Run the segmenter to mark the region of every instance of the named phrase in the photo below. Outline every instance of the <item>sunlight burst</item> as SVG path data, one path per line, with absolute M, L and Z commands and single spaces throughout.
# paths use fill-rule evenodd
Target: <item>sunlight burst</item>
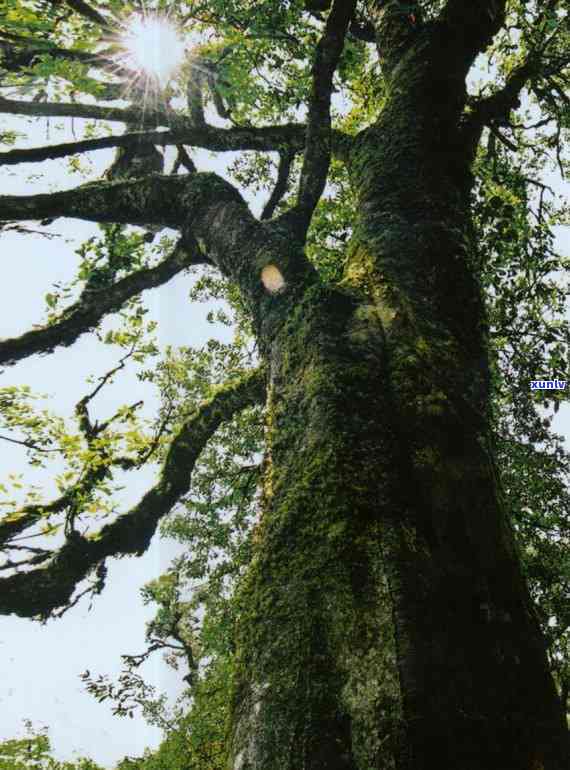
M 183 62 L 185 54 L 185 47 L 175 25 L 165 17 L 151 16 L 133 16 L 128 23 L 123 38 L 123 44 L 132 67 L 154 77 L 163 83 L 167 81 Z

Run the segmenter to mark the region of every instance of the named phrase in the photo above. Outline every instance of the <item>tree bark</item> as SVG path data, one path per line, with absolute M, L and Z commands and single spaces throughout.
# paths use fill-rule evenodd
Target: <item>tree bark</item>
M 288 305 L 271 346 L 266 458 L 263 515 L 256 533 L 256 555 L 240 591 L 239 648 L 231 748 L 233 770 L 272 768 L 352 768 L 379 765 L 381 742 L 393 741 L 398 728 L 398 700 L 393 642 L 383 564 L 383 527 L 391 527 L 401 511 L 402 484 L 395 433 L 386 422 L 391 400 L 386 384 L 381 323 L 374 308 L 344 292 L 322 288 L 309 279 L 295 305 Z
M 361 217 L 347 272 L 347 283 L 356 284 L 366 275 L 367 290 L 374 296 L 384 324 L 389 383 L 394 395 L 394 413 L 411 472 L 408 482 L 409 505 L 389 558 L 389 576 L 403 704 L 406 748 L 398 763 L 413 770 L 441 767 L 468 770 L 562 770 L 568 762 L 568 732 L 547 662 L 545 646 L 521 571 L 512 532 L 503 510 L 490 437 L 489 376 L 486 338 L 487 330 L 469 207 L 472 182 L 470 170 L 473 148 L 464 142 L 458 124 L 464 100 L 463 81 L 443 83 L 435 66 L 422 67 L 419 57 L 400 73 L 406 88 L 396 89 L 377 125 L 363 135 L 351 158 Z
M 510 524 L 505 517 L 491 439 L 486 319 L 469 208 L 472 183 L 473 136 L 461 133 L 461 117 L 465 104 L 464 72 L 454 79 L 420 47 L 396 65 L 399 77 L 377 123 L 356 139 L 348 162 L 360 213 L 340 290 L 306 287 L 267 346 L 271 363 L 268 417 L 265 495 L 254 560 L 242 586 L 238 662 L 231 746 L 232 770 L 392 768 L 412 770 L 564 770 L 568 760 L 568 730 L 548 666 L 545 645 L 521 570 Z
M 426 413 L 405 401 L 413 393 L 421 405 L 422 388 L 396 389 L 406 370 L 395 348 L 409 330 L 385 335 L 380 320 L 388 311 L 344 292 L 318 288 L 315 282 L 286 314 L 272 344 L 263 515 L 256 533 L 256 554 L 240 590 L 237 668 L 230 747 L 232 770 L 392 768 L 418 770 L 439 767 L 448 770 L 563 770 L 567 761 L 567 732 L 546 659 L 544 644 L 520 570 L 511 532 L 503 514 L 493 466 L 474 425 L 466 426 L 451 405 Z M 431 430 L 413 441 L 414 430 L 427 430 Z

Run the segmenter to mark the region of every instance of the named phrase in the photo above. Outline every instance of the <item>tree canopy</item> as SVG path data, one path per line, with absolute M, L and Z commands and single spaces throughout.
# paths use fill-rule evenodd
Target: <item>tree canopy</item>
M 437 465 L 437 452 L 422 436 L 440 431 L 438 420 L 453 399 L 453 414 L 476 425 L 482 418 L 470 378 L 446 384 L 441 368 L 448 359 L 480 355 L 428 339 L 430 300 L 417 297 L 421 280 L 388 257 L 382 277 L 361 244 L 371 239 L 361 216 L 378 167 L 357 150 L 388 125 L 396 131 L 402 102 L 413 112 L 424 96 L 406 66 L 416 56 L 433 66 L 433 131 L 445 138 L 444 111 L 457 111 L 456 130 L 432 164 L 444 166 L 460 200 L 468 176 L 472 230 L 461 236 L 484 300 L 490 364 L 489 430 L 484 440 L 548 648 L 549 663 L 565 708 L 570 711 L 570 456 L 551 423 L 570 389 L 531 391 L 529 381 L 567 377 L 569 364 L 568 257 L 559 253 L 555 237 L 568 222 L 568 203 L 560 192 L 568 168 L 570 21 L 565 0 L 461 0 L 385 1 L 239 0 L 125 3 L 108 0 L 5 0 L 0 20 L 1 165 L 20 173 L 42 173 L 42 163 L 61 158 L 75 181 L 69 190 L 0 196 L 1 229 L 27 238 L 50 233 L 62 216 L 98 223 L 101 231 L 78 249 L 76 278 L 46 292 L 44 321 L 16 337 L 0 339 L 0 365 L 7 369 L 34 355 L 54 355 L 87 333 L 119 351 L 117 367 L 102 374 L 75 406 L 73 422 L 35 406 L 39 395 L 27 384 L 0 388 L 1 439 L 25 446 L 31 466 L 56 469 L 58 495 L 50 500 L 32 488 L 22 504 L 13 502 L 20 480 L 14 477 L 0 485 L 4 497 L 0 541 L 5 558 L 0 579 L 0 612 L 45 621 L 104 588 L 108 559 L 143 554 L 159 528 L 188 547 L 169 572 L 146 589 L 146 599 L 158 602 L 159 611 L 148 632 L 149 653 L 163 649 L 184 662 L 191 704 L 177 714 L 158 756 L 125 761 L 124 768 L 225 767 L 224 738 L 235 666 L 236 627 L 245 614 L 239 590 L 264 532 L 259 521 L 272 481 L 268 436 L 276 429 L 268 405 L 276 385 L 272 354 L 284 313 L 303 313 L 303 293 L 333 290 L 388 309 L 378 311 L 386 330 L 413 317 L 414 346 L 399 345 L 400 392 L 417 391 L 416 460 Z M 189 302 L 223 298 L 227 308 L 211 320 L 233 327 L 233 342 L 160 351 L 142 296 L 185 271 L 195 276 Z M 126 45 L 133 18 L 171 25 L 185 52 L 170 72 L 147 70 Z M 125 404 L 102 421 L 93 419 L 93 403 L 128 365 L 160 394 L 160 406 L 152 420 L 139 416 L 140 401 Z M 136 672 L 141 659 L 126 655 L 127 676 L 117 686 L 85 676 L 95 696 L 114 699 L 119 714 L 145 704 L 150 720 L 163 713 Z M 29 147 L 22 119 L 80 122 L 74 140 Z M 156 481 L 129 510 L 118 512 L 112 498 L 129 473 L 149 464 L 156 466 Z M 411 135 L 409 166 L 398 145 L 387 143 L 380 160 L 409 182 L 419 172 Z M 86 160 L 112 147 L 116 158 L 103 177 L 93 177 Z M 438 243 L 437 217 L 445 218 L 436 201 L 425 238 Z M 400 719 L 396 694 L 386 697 L 382 719 Z M 326 537 L 342 539 L 344 523 L 332 521 Z M 404 254 L 412 236 L 403 226 L 397 236 Z M 351 694 L 357 712 L 362 681 Z M 100 333 L 107 318 L 115 320 L 112 332 Z M 317 386 L 307 373 L 306 393 Z M 385 188 L 386 200 L 401 193 Z M 425 285 L 433 279 L 426 263 Z

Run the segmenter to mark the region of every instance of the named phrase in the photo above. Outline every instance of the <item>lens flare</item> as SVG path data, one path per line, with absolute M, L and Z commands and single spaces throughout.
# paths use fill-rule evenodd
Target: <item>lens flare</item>
M 131 67 L 157 79 L 164 84 L 182 64 L 185 56 L 185 46 L 174 24 L 167 19 L 156 16 L 136 16 L 131 17 L 126 27 L 122 42 Z

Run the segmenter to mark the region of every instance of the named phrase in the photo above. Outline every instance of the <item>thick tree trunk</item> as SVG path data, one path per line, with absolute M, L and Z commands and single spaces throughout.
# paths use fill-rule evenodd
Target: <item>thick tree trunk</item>
M 430 432 L 413 443 L 403 412 L 403 393 L 394 391 L 389 378 L 398 376 L 398 363 L 390 367 L 391 340 L 386 345 L 376 308 L 347 294 L 311 288 L 285 321 L 272 345 L 266 480 L 263 518 L 257 532 L 256 555 L 241 590 L 240 640 L 232 742 L 233 770 L 387 768 L 465 770 L 561 770 L 566 767 L 566 734 L 559 702 L 548 670 L 544 646 L 519 569 L 509 527 L 503 519 L 488 451 L 456 413 L 429 412 Z M 434 447 L 432 456 L 420 461 L 428 446 Z M 412 409 L 410 420 L 422 417 Z
M 240 683 L 234 702 L 233 763 L 235 770 L 384 767 L 379 758 L 394 741 L 398 725 L 398 694 L 392 633 L 382 555 L 381 511 L 398 520 L 402 485 L 395 436 L 384 419 L 390 411 L 390 396 L 386 387 L 381 324 L 371 305 L 359 305 L 350 295 L 311 286 L 283 322 L 271 348 L 271 371 L 263 518 L 257 532 L 256 554 L 241 591 L 238 675 Z
M 379 122 L 357 140 L 350 163 L 360 210 L 342 291 L 309 287 L 278 324 L 275 336 L 267 342 L 271 368 L 265 498 L 254 560 L 242 587 L 237 680 L 231 748 L 233 770 L 396 768 L 403 770 L 561 770 L 568 767 L 568 732 L 548 667 L 544 643 L 520 569 L 511 529 L 504 516 L 489 431 L 489 382 L 484 305 L 480 290 L 469 215 L 471 153 L 456 127 L 462 99 L 450 99 L 450 111 L 428 109 L 443 84 L 419 78 L 391 97 Z
M 451 108 L 433 109 L 445 84 L 420 73 L 388 102 L 377 125 L 363 135 L 353 154 L 353 178 L 359 198 L 360 221 L 347 271 L 347 283 L 362 284 L 376 300 L 386 337 L 386 359 L 400 444 L 410 470 L 408 503 L 397 543 L 386 559 L 393 610 L 404 719 L 405 745 L 398 764 L 414 770 L 434 767 L 467 770 L 561 770 L 568 765 L 568 731 L 548 667 L 544 643 L 521 571 L 510 525 L 504 514 L 490 438 L 489 413 L 489 382 L 484 304 L 481 294 L 469 210 L 471 152 L 458 129 L 451 86 L 444 91 Z

